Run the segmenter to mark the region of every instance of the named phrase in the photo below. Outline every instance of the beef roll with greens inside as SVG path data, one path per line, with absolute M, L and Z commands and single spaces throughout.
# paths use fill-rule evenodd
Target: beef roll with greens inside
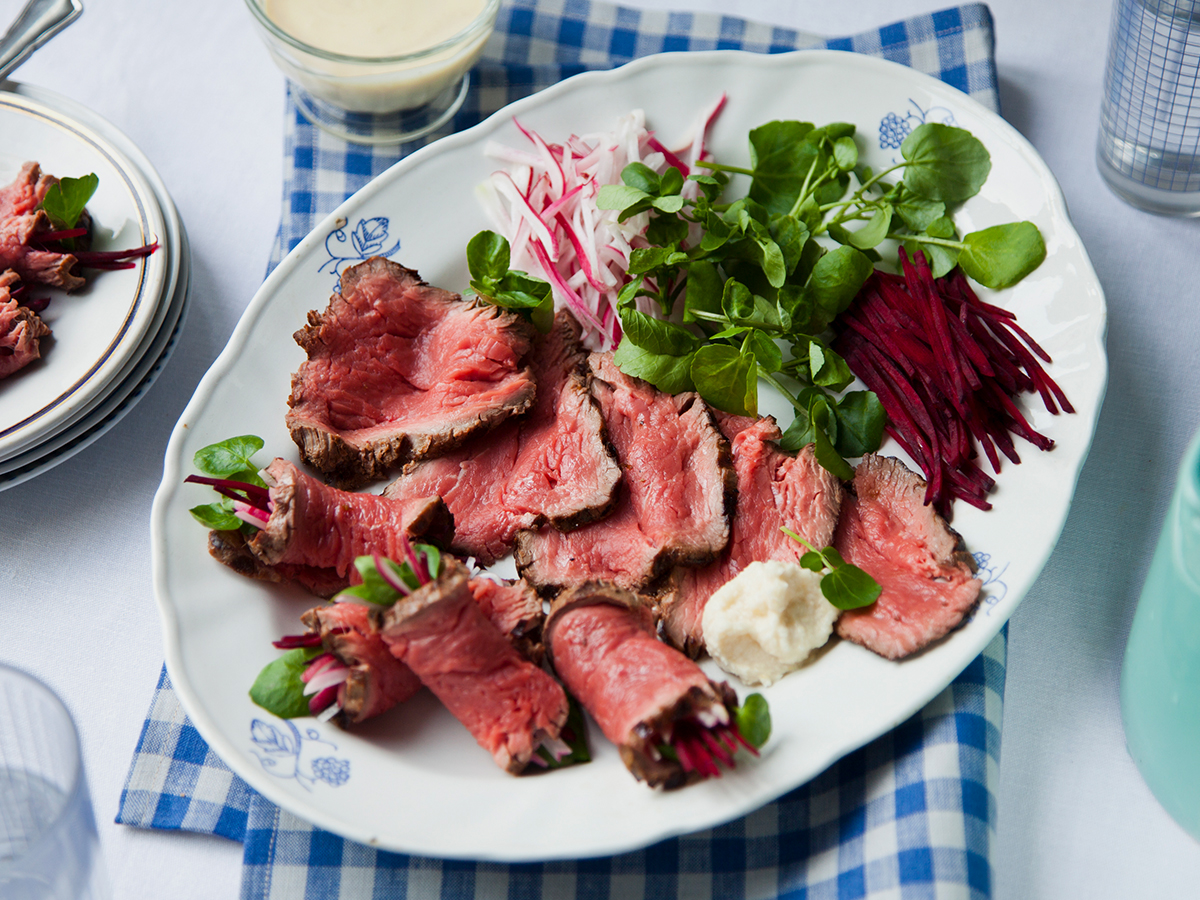
M 519 774 L 531 765 L 544 767 L 543 748 L 556 760 L 570 753 L 570 748 L 559 738 L 570 708 L 562 687 L 549 675 L 521 655 L 481 609 L 472 592 L 468 570 L 459 562 L 444 557 L 441 575 L 395 603 L 390 609 L 378 613 L 380 630 L 393 655 L 405 663 L 508 773 Z
M 403 558 L 402 541 L 422 537 L 437 542 L 447 541 L 452 533 L 452 518 L 439 497 L 428 497 L 419 502 L 404 504 L 377 495 L 342 491 L 309 476 L 288 460 L 277 458 L 261 473 L 269 488 L 190 475 L 186 481 L 211 485 L 235 499 L 242 519 L 259 529 L 250 537 L 234 531 L 214 531 L 210 536 L 210 555 L 247 577 L 274 582 L 296 581 L 318 595 L 328 597 L 349 586 L 356 557 L 375 554 L 391 558 Z
M 321 646 L 325 652 L 308 665 L 305 681 L 311 691 L 310 711 L 318 715 L 334 705 L 344 724 L 356 724 L 383 713 L 412 696 L 421 689 L 421 682 L 411 670 L 391 654 L 387 646 L 372 625 L 367 606 L 354 602 L 340 602 L 310 610 L 301 617 L 310 634 L 276 642 L 282 648 L 311 645 Z
M 735 723 L 737 697 L 727 683 L 713 683 L 693 661 L 657 638 L 651 608 L 637 595 L 608 583 L 588 582 L 564 592 L 554 601 L 544 629 L 545 643 L 555 670 L 568 690 L 594 718 L 608 739 L 618 746 L 627 769 L 651 787 L 677 788 L 720 773 L 716 760 L 730 767 L 739 744 L 757 752 L 741 735 Z

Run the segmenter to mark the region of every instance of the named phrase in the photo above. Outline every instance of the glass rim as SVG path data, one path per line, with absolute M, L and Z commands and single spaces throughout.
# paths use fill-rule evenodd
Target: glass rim
M 1180 463 L 1180 469 L 1178 477 L 1182 499 L 1194 509 L 1200 508 L 1200 429 L 1198 429 L 1190 440 Z
M 302 52 L 330 62 L 354 65 L 389 65 L 418 62 L 431 58 L 445 51 L 463 43 L 486 27 L 498 11 L 501 0 L 485 0 L 485 4 L 479 15 L 458 32 L 442 42 L 411 53 L 391 56 L 363 56 L 341 53 L 316 47 L 295 37 L 278 26 L 265 12 L 263 5 L 264 0 L 245 0 L 246 5 L 259 25 L 271 36 Z
M 60 807 L 51 821 L 35 839 L 18 855 L 8 861 L 0 861 L 0 874 L 31 856 L 58 831 L 69 812 L 75 805 L 85 782 L 81 744 L 78 729 L 70 712 L 58 694 L 40 679 L 29 672 L 0 661 L 0 680 L 10 675 L 17 681 L 21 681 L 49 699 L 65 718 L 71 733 L 75 764 Z

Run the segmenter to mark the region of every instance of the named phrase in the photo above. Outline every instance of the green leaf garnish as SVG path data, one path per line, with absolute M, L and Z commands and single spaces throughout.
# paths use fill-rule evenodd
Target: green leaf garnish
M 691 377 L 692 355 L 676 356 L 655 353 L 637 346 L 625 334 L 614 355 L 614 362 L 626 374 L 646 380 L 664 392 L 675 394 L 696 389 Z
M 259 467 L 252 459 L 253 455 L 264 447 L 264 441 L 254 434 L 234 437 L 203 447 L 194 454 L 193 463 L 198 470 L 207 476 L 241 482 L 261 487 L 267 486 L 258 473 Z M 256 528 L 240 519 L 234 513 L 232 500 L 226 496 L 217 501 L 193 507 L 189 511 L 200 523 L 213 530 L 226 531 L 240 530 L 247 534 L 255 532 Z
M 374 556 L 363 555 L 355 558 L 354 565 L 363 581 L 359 584 L 346 588 L 333 597 L 333 601 L 346 600 L 359 600 L 376 605 L 389 607 L 405 595 L 389 583 L 379 571 Z M 381 557 L 382 563 L 387 567 L 392 577 L 399 580 L 412 591 L 419 589 L 422 583 L 408 561 L 399 562 Z M 415 542 L 411 547 L 418 556 L 424 556 L 431 577 L 437 579 L 442 564 L 440 551 L 434 546 Z
M 324 651 L 319 647 L 292 649 L 263 668 L 248 693 L 254 703 L 281 718 L 296 718 L 310 715 L 308 698 L 303 695 L 305 685 L 301 678 L 310 661 Z
M 726 344 L 708 344 L 698 349 L 692 357 L 691 377 L 697 389 L 707 402 L 721 410 L 736 415 L 757 416 L 757 368 L 753 354 L 746 355 Z
M 988 287 L 1001 288 L 1014 284 L 1038 267 L 1045 258 L 1046 248 L 1040 232 L 1031 222 L 1025 221 L 995 226 L 967 234 L 962 241 L 963 247 L 957 259 L 966 274 Z
M 239 530 L 245 523 L 232 512 L 232 501 L 222 497 L 222 501 L 192 507 L 189 511 L 200 523 L 213 530 L 226 531 Z
M 56 184 L 51 185 L 45 195 L 40 208 L 46 212 L 55 230 L 70 230 L 76 227 L 87 203 L 95 193 L 99 180 L 96 174 L 90 173 L 79 178 L 63 178 Z
M 900 148 L 902 156 L 908 163 L 904 173 L 904 185 L 919 197 L 931 200 L 955 203 L 968 199 L 977 193 L 991 170 L 990 156 L 984 146 L 966 130 L 938 123 L 924 123 L 913 130 L 904 141 Z
M 754 693 L 747 696 L 742 705 L 735 710 L 734 714 L 737 730 L 746 741 L 757 749 L 762 747 L 770 737 L 772 726 L 769 706 L 765 698 L 760 693 Z
M 481 300 L 502 308 L 525 311 L 539 332 L 547 333 L 552 326 L 554 315 L 552 288 L 548 283 L 521 271 L 509 269 L 511 255 L 510 246 L 506 238 L 487 229 L 475 235 L 467 244 L 467 262 L 471 278 L 470 287 Z
M 264 487 L 265 483 L 257 474 L 258 468 L 252 460 L 253 455 L 264 447 L 263 439 L 254 435 L 244 435 L 227 439 L 200 449 L 194 454 L 193 461 L 196 468 L 205 474 L 214 477 L 242 481 Z
M 786 527 L 780 527 L 781 531 L 807 548 L 808 552 L 801 557 L 800 566 L 815 572 L 824 572 L 820 584 L 823 596 L 834 606 L 843 610 L 865 607 L 875 602 L 882 590 L 881 586 L 869 575 L 858 567 L 845 562 L 838 551 L 833 546 L 818 550 L 798 534 Z

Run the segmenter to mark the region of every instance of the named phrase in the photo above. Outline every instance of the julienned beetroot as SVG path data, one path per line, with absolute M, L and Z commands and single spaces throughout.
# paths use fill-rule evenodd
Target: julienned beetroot
M 956 497 L 986 511 L 992 507 L 986 498 L 995 482 L 978 464 L 977 441 L 996 473 L 1000 473 L 1000 453 L 1016 464 L 1020 461 L 1011 435 L 1022 437 L 1040 449 L 1051 450 L 1053 441 L 1033 429 L 1014 401 L 1023 392 L 1038 392 L 1050 413 L 1075 411 L 1059 387 L 1037 361 L 1052 362 L 1048 354 L 1016 324 L 1014 313 L 981 301 L 959 268 L 935 280 L 922 252 L 911 259 L 900 249 L 903 276 L 876 271 L 864 285 L 853 305 L 838 319 L 835 346 L 853 371 L 878 397 L 888 416 L 887 430 L 920 466 L 928 483 L 924 499 L 948 519 Z

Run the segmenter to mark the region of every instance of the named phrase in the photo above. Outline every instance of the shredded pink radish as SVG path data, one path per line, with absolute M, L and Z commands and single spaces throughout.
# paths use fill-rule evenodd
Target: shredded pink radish
M 645 126 L 644 113 L 638 109 L 620 118 L 611 132 L 569 137 L 564 143 L 552 143 L 514 119 L 514 123 L 532 146 L 532 152 L 488 142 L 485 155 L 505 165 L 480 187 L 481 201 L 499 232 L 510 241 L 512 266 L 550 282 L 557 308 L 570 308 L 583 325 L 585 345 L 594 350 L 611 350 L 621 341 L 621 327 L 615 304 L 620 290 L 629 279 L 626 272 L 632 250 L 647 245 L 644 235 L 650 217 L 645 212 L 618 223 L 619 211 L 601 210 L 595 205 L 600 186 L 621 183 L 621 172 L 630 162 L 641 162 L 660 174 L 673 165 L 686 176 L 705 155 L 707 133 L 725 101 L 725 96 L 700 113 L 686 142 L 677 150 L 668 150 Z M 699 190 L 691 181 L 684 187 L 684 195 L 694 199 Z M 638 307 L 651 313 L 652 302 L 642 299 Z
M 314 695 L 329 687 L 339 685 L 346 680 L 349 675 L 349 669 L 341 664 L 329 666 L 309 679 L 303 692 L 305 696 Z

